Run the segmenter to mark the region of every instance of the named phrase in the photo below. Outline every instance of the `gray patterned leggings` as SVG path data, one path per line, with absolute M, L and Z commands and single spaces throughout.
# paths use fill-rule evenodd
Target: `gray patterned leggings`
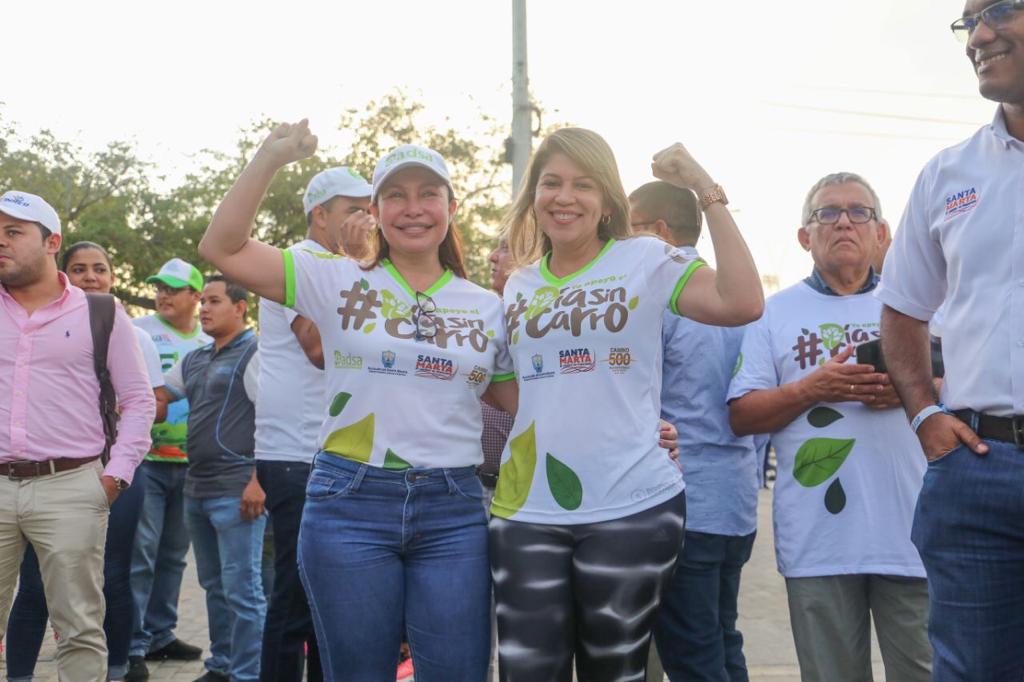
M 499 650 L 499 673 L 501 682 L 571 682 L 573 655 L 579 682 L 643 682 L 651 633 L 662 589 L 674 570 L 682 544 L 685 521 L 685 493 L 681 494 L 648 510 L 618 520 L 576 525 L 554 525 L 519 522 L 493 517 L 490 522 L 489 543 L 497 611 Z

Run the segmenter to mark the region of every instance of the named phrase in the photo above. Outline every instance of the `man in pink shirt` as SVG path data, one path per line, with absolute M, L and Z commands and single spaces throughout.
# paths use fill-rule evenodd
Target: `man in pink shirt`
M 0 638 L 5 634 L 8 610 L 26 540 L 32 543 L 39 557 L 51 620 L 61 635 L 57 653 L 59 676 L 67 682 L 106 680 L 106 644 L 102 626 L 105 608 L 102 592 L 103 558 L 109 504 L 131 483 L 134 470 L 149 447 L 155 403 L 135 333 L 122 308 L 117 309 L 108 352 L 108 364 L 121 415 L 118 436 L 105 467 L 99 461 L 105 442 L 99 411 L 99 386 L 93 366 L 93 349 L 86 295 L 58 271 L 54 257 L 61 244 L 61 223 L 55 211 L 41 198 L 24 192 L 8 192 L 0 196 L 0 526 Z

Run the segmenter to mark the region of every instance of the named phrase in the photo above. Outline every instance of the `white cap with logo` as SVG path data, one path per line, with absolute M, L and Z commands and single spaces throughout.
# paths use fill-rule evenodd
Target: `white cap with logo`
M 356 198 L 370 197 L 371 193 L 371 186 L 358 172 L 348 167 L 343 166 L 324 170 L 313 177 L 310 181 L 303 197 L 303 203 L 304 213 L 308 215 L 315 206 L 322 204 L 337 196 Z
M 18 191 L 9 191 L 0 196 L 0 212 L 16 219 L 38 223 L 54 234 L 61 234 L 61 223 L 57 212 L 44 200 L 36 195 Z
M 375 201 L 378 193 L 386 180 L 400 169 L 413 165 L 421 166 L 433 172 L 442 179 L 454 196 L 454 191 L 447 166 L 443 157 L 435 150 L 419 145 L 406 144 L 393 150 L 378 161 L 373 174 L 373 191 L 371 200 Z

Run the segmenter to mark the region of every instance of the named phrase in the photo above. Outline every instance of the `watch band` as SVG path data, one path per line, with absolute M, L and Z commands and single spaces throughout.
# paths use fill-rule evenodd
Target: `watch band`
M 932 415 L 939 413 L 949 413 L 942 404 L 933 404 L 926 407 L 919 411 L 915 417 L 911 420 L 910 425 L 913 431 L 916 433 L 923 422 Z
M 708 188 L 703 189 L 698 192 L 701 208 L 705 210 L 711 205 L 715 203 L 721 203 L 728 206 L 728 199 L 721 185 L 716 184 Z
M 118 477 L 113 477 L 116 486 L 119 491 L 123 491 L 127 489 L 130 485 L 127 481 Z

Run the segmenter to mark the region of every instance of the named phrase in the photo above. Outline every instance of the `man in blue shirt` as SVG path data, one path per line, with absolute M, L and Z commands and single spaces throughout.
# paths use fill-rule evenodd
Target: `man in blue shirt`
M 684 543 L 675 575 L 662 595 L 660 616 L 654 632 L 658 652 L 669 680 L 746 682 L 748 678 L 740 634 L 736 629 L 738 591 L 742 566 L 749 560 L 755 535 L 759 483 L 757 455 L 752 437 L 736 437 L 730 428 L 726 394 L 738 360 L 744 328 L 726 328 L 704 325 L 666 311 L 663 333 L 664 358 L 661 417 L 675 425 L 679 432 L 680 459 L 687 482 L 687 519 Z M 633 230 L 655 234 L 671 244 L 697 256 L 695 245 L 701 233 L 702 216 L 694 193 L 660 181 L 644 184 L 630 195 Z

